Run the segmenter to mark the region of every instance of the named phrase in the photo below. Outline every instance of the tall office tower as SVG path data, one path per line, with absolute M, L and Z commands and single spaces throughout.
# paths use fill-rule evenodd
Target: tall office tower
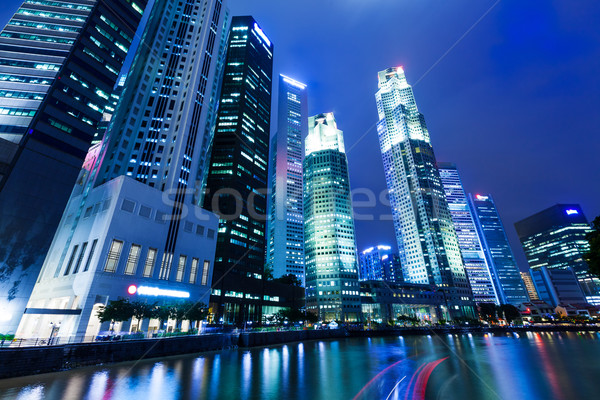
M 399 254 L 393 252 L 391 246 L 379 245 L 367 249 L 360 253 L 359 266 L 359 281 L 378 280 L 394 283 L 403 283 L 402 271 Z
M 303 152 L 302 143 L 308 132 L 308 113 L 306 85 L 285 76 L 281 75 L 279 80 L 278 123 L 277 131 L 271 142 L 271 156 L 269 173 L 271 189 L 269 204 L 269 214 L 267 244 L 267 267 L 271 269 L 275 278 L 290 274 L 295 275 L 304 283 L 304 255 L 303 178 L 302 173 Z
M 14 332 L 38 275 L 45 256 L 85 157 L 141 19 L 147 0 L 66 0 L 56 1 L 26 0 L 0 33 L 0 294 L 0 332 Z
M 576 276 L 572 268 L 550 268 L 543 266 L 531 271 L 531 276 L 541 300 L 555 307 L 559 305 L 581 305 L 586 303 L 586 299 Z
M 426 284 L 435 286 L 446 293 L 452 315 L 474 315 L 471 291 L 463 263 L 457 238 L 437 167 L 433 149 L 423 115 L 418 110 L 411 86 L 407 82 L 403 69 L 399 67 L 388 69 L 379 73 L 379 89 L 376 96 L 379 121 L 377 126 L 393 217 L 395 230 L 405 281 L 409 283 Z
M 501 304 L 519 304 L 528 301 L 528 296 L 512 251 L 501 220 L 492 197 L 479 195 L 473 196 L 469 193 L 469 204 L 481 242 L 498 298 Z
M 592 230 L 579 204 L 557 204 L 516 223 L 515 227 L 528 261 L 530 268 L 534 271 L 539 268 L 544 267 L 551 269 L 571 267 L 575 273 L 588 302 L 600 306 L 600 279 L 590 274 L 588 266 L 582 256 L 589 251 L 589 243 L 586 238 L 586 234 Z
M 338 129 L 333 113 L 315 115 L 309 118 L 309 131 L 305 145 L 305 158 L 303 163 L 304 179 L 304 221 L 307 311 L 317 314 L 321 320 L 359 321 L 361 309 L 355 234 L 348 168 L 342 131 Z
M 213 144 L 205 195 L 205 207 L 220 216 L 218 239 L 213 280 L 214 291 L 211 300 L 211 310 L 217 321 L 241 323 L 245 321 L 262 322 L 263 276 L 265 264 L 265 248 L 267 192 L 273 53 L 273 45 L 254 19 L 249 16 L 233 18 L 230 31 L 216 129 Z
M 537 292 L 536 288 L 531 275 L 529 271 L 525 272 L 520 272 L 521 276 L 522 279 L 528 294 L 529 298 L 531 301 L 536 300 L 540 300 L 539 296 Z
M 94 135 L 94 137 L 91 143 L 93 147 L 94 146 L 102 141 L 109 127 L 112 117 L 116 111 L 117 106 L 125 88 L 125 84 L 127 76 L 125 74 L 120 77 L 118 82 L 116 86 L 111 93 L 109 103 L 105 106 L 102 118 Z
M 215 215 L 198 207 L 197 195 L 202 178 L 206 147 L 210 141 L 210 126 L 215 114 L 211 101 L 214 85 L 218 84 L 218 58 L 225 50 L 228 14 L 222 0 L 166 0 L 155 2 L 121 97 L 99 151 L 91 154 L 77 182 L 47 256 L 19 329 L 21 335 L 44 335 L 50 321 L 61 322 L 59 336 L 89 336 L 104 328 L 99 323 L 94 310 L 101 304 L 122 297 L 163 302 L 174 296 L 208 302 L 218 220 Z
M 441 181 L 443 186 L 454 226 L 457 234 L 459 246 L 462 254 L 464 264 L 473 294 L 473 298 L 476 303 L 487 302 L 500 303 L 492 281 L 492 277 L 484 253 L 459 173 L 455 164 L 449 163 L 438 163 Z

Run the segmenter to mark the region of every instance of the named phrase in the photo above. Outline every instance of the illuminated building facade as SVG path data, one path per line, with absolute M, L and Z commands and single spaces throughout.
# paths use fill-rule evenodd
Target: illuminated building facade
M 549 268 L 544 266 L 532 270 L 531 276 L 541 300 L 556 307 L 559 305 L 576 304 L 583 304 L 587 302 L 574 272 L 571 267 L 563 268 Z
M 14 332 L 28 300 L 82 164 L 101 119 L 146 6 L 146 0 L 25 0 L 0 33 L 0 277 L 0 332 Z
M 140 46 L 126 81 L 124 90 L 103 141 L 92 149 L 74 188 L 19 327 L 21 337 L 43 336 L 50 323 L 61 322 L 58 337 L 80 337 L 93 335 L 107 327 L 99 325 L 94 312 L 100 305 L 126 295 L 126 290 L 131 284 L 160 289 L 149 292 L 156 293 L 172 290 L 188 292 L 190 300 L 208 303 L 218 223 L 217 216 L 197 206 L 205 157 L 215 113 L 214 85 L 218 83 L 220 55 L 225 51 L 228 11 L 221 0 L 169 0 L 154 3 Z M 143 290 L 132 297 L 152 301 L 170 301 L 169 296 L 144 297 Z
M 360 253 L 359 270 L 359 281 L 375 280 L 398 283 L 403 282 L 402 271 L 399 254 L 393 252 L 391 246 L 380 245 L 366 249 Z
M 535 285 L 532 279 L 532 277 L 529 271 L 525 272 L 520 272 L 521 276 L 522 279 L 528 294 L 529 298 L 531 301 L 536 300 L 540 300 L 539 296 L 536 289 Z
M 303 165 L 304 177 L 304 225 L 307 311 L 318 315 L 321 320 L 356 321 L 360 319 L 361 309 L 355 234 L 347 160 L 344 147 L 343 132 L 338 129 L 333 113 L 315 115 L 309 118 L 309 132 L 305 142 L 305 157 Z
M 515 227 L 525 253 L 532 272 L 541 267 L 552 269 L 572 268 L 587 299 L 590 304 L 600 305 L 600 279 L 590 274 L 587 263 L 583 260 L 583 255 L 589 251 L 589 243 L 586 238 L 591 228 L 579 204 L 557 204 L 516 223 Z
M 269 214 L 267 244 L 267 267 L 272 270 L 272 274 L 276 278 L 289 274 L 294 275 L 304 283 L 304 234 L 303 201 L 303 178 L 302 174 L 303 150 L 302 143 L 308 132 L 308 110 L 306 85 L 285 76 L 281 75 L 279 80 L 278 117 L 277 131 L 271 142 L 270 181 L 271 189 L 269 203 Z
M 405 281 L 409 283 L 431 285 L 445 291 L 453 316 L 474 316 L 472 294 L 463 263 L 458 241 L 442 185 L 433 149 L 423 115 L 418 110 L 411 86 L 407 82 L 403 69 L 399 67 L 379 72 L 379 88 L 376 97 L 379 120 L 377 127 L 400 257 Z
M 441 181 L 445 192 L 448 205 L 457 236 L 464 264 L 473 294 L 473 299 L 476 303 L 489 302 L 500 304 L 493 284 L 491 275 L 468 202 L 456 165 L 449 163 L 438 163 Z
M 273 44 L 251 16 L 233 17 L 229 36 L 218 113 L 206 187 L 205 208 L 214 212 L 220 216 L 219 228 L 211 302 L 211 310 L 217 321 L 240 324 L 249 322 L 258 323 L 262 321 L 262 304 L 265 298 L 263 280 L 266 246 L 267 198 L 273 56 Z
M 501 304 L 519 304 L 529 301 L 528 296 L 501 220 L 492 197 L 479 195 L 473 196 L 469 193 L 469 202 L 476 226 L 496 291 Z

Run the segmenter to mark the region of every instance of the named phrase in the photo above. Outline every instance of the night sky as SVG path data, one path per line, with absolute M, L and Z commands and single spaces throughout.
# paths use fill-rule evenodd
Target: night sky
M 333 111 L 345 137 L 352 188 L 369 188 L 378 194 L 386 188 L 376 129 L 377 115 L 374 95 L 377 90 L 377 72 L 389 67 L 403 65 L 420 109 L 425 116 L 438 161 L 451 161 L 458 165 L 466 191 L 493 195 L 522 270 L 526 263 L 512 223 L 557 203 L 580 203 L 589 220 L 600 214 L 600 28 L 600 3 L 586 0 L 499 0 L 230 0 L 232 15 L 253 15 L 275 45 L 275 74 L 282 73 L 309 84 L 309 114 Z M 356 221 L 358 250 L 381 243 L 396 245 L 391 221 L 379 221 L 379 214 L 389 214 L 389 208 L 380 205 L 375 211 L 375 221 Z M 3 0 L 0 22 L 3 26 L 20 4 L 21 0 Z M 360 215 L 370 212 L 361 208 Z

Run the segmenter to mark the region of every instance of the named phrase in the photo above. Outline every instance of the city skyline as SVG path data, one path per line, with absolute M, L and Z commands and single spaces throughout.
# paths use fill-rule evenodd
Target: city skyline
M 591 45 L 597 35 L 590 24 L 581 23 L 577 18 L 591 21 L 600 16 L 600 11 L 584 5 L 578 8 L 535 1 L 531 4 L 498 3 L 485 17 L 418 85 L 417 98 L 432 130 L 437 132 L 434 142 L 439 161 L 451 160 L 461 167 L 466 192 L 493 194 L 507 229 L 507 234 L 521 270 L 528 266 L 512 224 L 541 208 L 558 203 L 579 203 L 590 220 L 600 213 L 600 204 L 594 201 L 600 194 L 600 187 L 582 183 L 599 179 L 598 170 L 593 168 L 593 150 L 598 148 L 598 138 L 587 134 L 600 122 L 593 110 L 599 99 L 593 88 L 598 86 L 600 78 L 593 74 L 600 52 Z M 415 4 L 381 1 L 390 12 L 379 13 L 376 6 L 337 1 L 318 7 L 337 10 L 345 23 L 324 24 L 315 30 L 302 31 L 316 2 L 312 0 L 292 5 L 278 4 L 263 0 L 250 2 L 231 0 L 231 15 L 252 14 L 278 43 L 274 74 L 285 73 L 309 85 L 312 89 L 309 95 L 310 114 L 324 110 L 331 110 L 352 129 L 346 129 L 352 188 L 367 187 L 378 193 L 386 187 L 382 167 L 375 161 L 379 159 L 377 138 L 373 128 L 361 141 L 357 140 L 374 125 L 377 117 L 371 94 L 377 85 L 375 72 L 392 65 L 403 65 L 414 81 L 418 80 L 494 3 L 474 5 L 465 1 L 442 5 L 438 13 L 426 14 L 430 2 Z M 379 221 L 357 221 L 358 248 L 363 249 L 379 243 L 394 244 L 393 225 L 388 221 Z M 393 39 L 379 36 L 377 41 L 366 40 L 387 29 L 415 40 L 386 51 Z M 346 41 L 348 34 L 358 38 L 363 45 L 369 43 L 369 56 L 357 60 Z M 0 24 L 4 25 L 20 4 L 19 0 L 8 0 L 0 15 Z M 582 132 L 578 138 L 579 146 L 561 146 L 559 138 L 565 132 Z M 401 12 L 408 17 L 403 27 L 385 25 Z M 323 52 L 315 45 L 321 37 L 328 37 L 330 51 Z M 535 145 L 543 145 L 545 150 L 539 157 L 528 157 Z M 568 158 L 579 161 L 568 165 L 550 162 L 557 158 Z M 388 209 L 381 205 L 375 209 L 376 215 L 388 213 Z M 587 116 L 572 122 L 568 116 L 574 114 Z M 315 63 L 305 62 L 318 54 L 320 59 Z M 344 74 L 336 75 L 341 66 L 347 66 Z M 430 48 L 422 48 L 423 43 L 436 43 Z M 525 170 L 529 173 L 523 179 L 518 170 Z M 555 57 L 554 50 L 564 52 L 560 58 Z M 568 96 L 569 102 L 563 105 L 563 96 Z M 369 160 L 367 169 L 361 158 Z M 348 79 L 358 84 L 347 85 Z M 555 94 L 542 100 L 546 94 Z M 470 152 L 478 150 L 477 157 Z M 583 148 L 583 154 L 574 152 Z M 547 46 L 537 46 L 540 41 Z

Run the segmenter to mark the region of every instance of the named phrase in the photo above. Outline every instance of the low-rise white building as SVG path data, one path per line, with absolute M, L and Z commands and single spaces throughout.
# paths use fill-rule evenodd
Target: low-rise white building
M 185 204 L 179 221 L 172 221 L 173 203 L 166 193 L 125 176 L 120 177 L 71 197 L 17 331 L 17 338 L 45 338 L 52 335 L 73 340 L 87 339 L 109 329 L 109 323 L 101 324 L 97 316 L 99 307 L 119 298 L 142 301 L 164 303 L 183 299 L 208 304 L 216 242 L 217 216 L 194 205 Z M 144 320 L 141 329 L 151 331 L 160 328 L 157 320 Z M 125 323 L 113 329 L 127 331 L 130 325 Z M 176 240 L 175 246 L 171 243 L 167 246 L 165 240 Z M 175 248 L 174 252 L 165 252 L 166 248 Z

